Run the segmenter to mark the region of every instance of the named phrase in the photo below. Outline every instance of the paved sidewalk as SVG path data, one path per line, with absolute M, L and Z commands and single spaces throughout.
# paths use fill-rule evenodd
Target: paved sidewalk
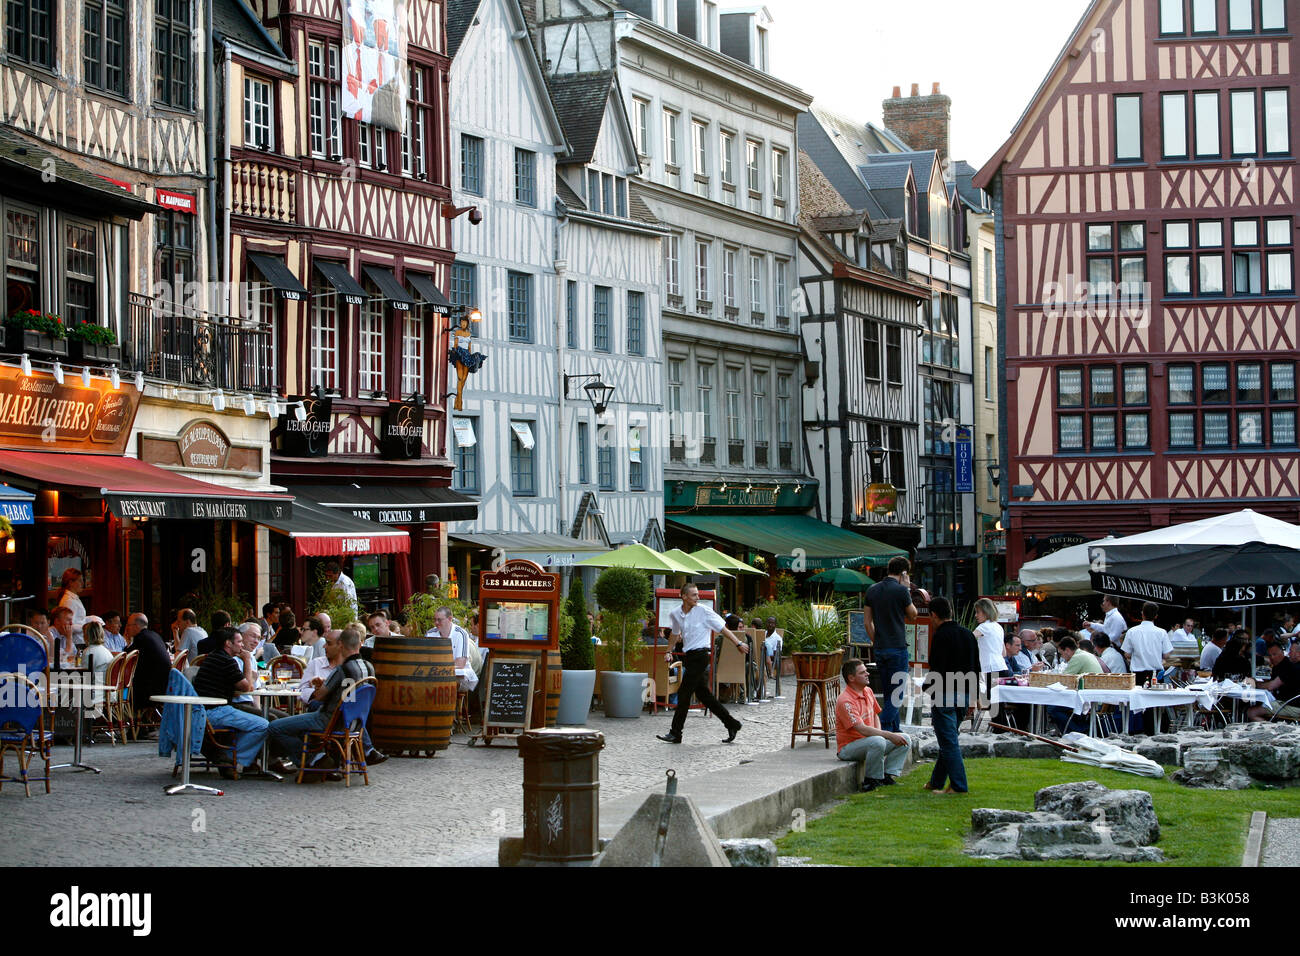
M 1293 867 L 1300 866 L 1300 819 L 1292 818 L 1276 818 L 1270 817 L 1266 823 L 1260 867 Z
M 156 742 L 86 747 L 86 761 L 104 770 L 102 775 L 55 770 L 51 795 L 35 785 L 29 800 L 17 784 L 5 785 L 0 795 L 5 837 L 0 843 L 1 865 L 304 865 L 495 865 L 499 836 L 522 832 L 522 764 L 514 747 L 468 747 L 462 735 L 434 759 L 392 759 L 372 770 L 370 787 L 329 783 L 298 787 L 290 779 L 223 781 L 214 773 L 195 773 L 194 780 L 227 789 L 224 797 L 191 793 L 168 797 L 162 791 L 170 782 L 171 760 L 158 757 Z M 631 720 L 610 720 L 594 713 L 589 725 L 607 735 L 600 761 L 601 804 L 663 784 L 669 766 L 684 783 L 788 746 L 793 704 L 793 685 L 786 699 L 755 706 L 728 705 L 745 726 L 732 746 L 719 743 L 726 732 L 715 718 L 692 715 L 686 726 L 685 743 L 677 746 L 656 741 L 654 734 L 666 731 L 670 717 L 664 712 Z M 72 748 L 57 747 L 54 760 L 59 763 Z

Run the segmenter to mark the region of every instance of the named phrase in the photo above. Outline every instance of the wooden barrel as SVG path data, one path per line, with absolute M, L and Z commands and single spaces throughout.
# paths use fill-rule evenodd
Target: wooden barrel
M 559 650 L 512 649 L 499 652 L 501 657 L 506 658 L 533 659 L 537 662 L 536 670 L 538 683 L 534 694 L 545 692 L 545 727 L 554 727 L 558 726 L 558 714 L 562 685 L 562 659 Z M 545 657 L 546 675 L 545 688 L 541 684 L 541 674 L 543 663 Z
M 383 637 L 376 639 L 371 659 L 378 679 L 378 693 L 372 708 L 368 726 L 375 747 L 395 756 L 409 750 L 413 756 L 422 751 L 428 755 L 449 747 L 456 708 L 458 686 L 450 640 L 442 637 L 425 638 Z

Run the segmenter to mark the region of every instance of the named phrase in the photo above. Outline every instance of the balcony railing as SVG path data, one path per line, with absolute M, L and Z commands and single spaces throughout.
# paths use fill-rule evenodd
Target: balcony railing
M 197 387 L 220 388 L 226 391 L 271 392 L 277 385 L 276 358 L 269 326 L 249 325 L 240 319 L 194 312 L 182 308 L 175 311 L 155 308 L 154 300 L 138 292 L 129 296 L 129 325 L 123 345 L 124 363 L 130 370 L 177 384 Z
M 754 445 L 754 465 L 757 467 L 767 467 L 769 463 L 768 458 L 768 442 L 756 442 Z
M 714 464 L 716 461 L 716 438 L 704 438 L 701 444 L 701 449 L 700 462 L 703 464 Z
M 792 461 L 793 457 L 792 448 L 792 443 L 786 442 L 781 442 L 778 446 L 779 467 L 783 469 L 788 469 L 792 467 Z
M 233 162 L 231 174 L 232 211 L 243 215 L 286 222 L 296 222 L 296 175 L 291 171 L 268 164 L 246 161 Z
M 731 465 L 743 465 L 745 458 L 745 445 L 744 441 L 729 440 L 728 445 L 728 463 Z

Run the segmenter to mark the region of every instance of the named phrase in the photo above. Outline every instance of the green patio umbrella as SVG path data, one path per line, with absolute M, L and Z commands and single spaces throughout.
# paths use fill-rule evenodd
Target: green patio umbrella
M 688 556 L 715 566 L 728 569 L 743 574 L 751 574 L 766 576 L 765 572 L 759 570 L 741 561 L 712 548 L 705 548 L 692 553 Z
M 849 592 L 862 592 L 873 586 L 875 582 L 868 576 L 848 568 L 835 568 L 819 572 L 808 579 L 810 584 L 830 585 L 834 591 Z
M 641 544 L 630 544 L 600 555 L 596 555 L 574 563 L 575 567 L 624 567 L 640 569 L 660 574 L 697 574 L 702 572 Z
M 699 568 L 692 573 L 707 575 L 718 575 L 729 578 L 734 578 L 734 574 L 730 573 L 726 570 L 700 558 L 696 558 L 679 549 L 673 549 L 662 553 L 664 557 L 669 557 L 686 566 Z

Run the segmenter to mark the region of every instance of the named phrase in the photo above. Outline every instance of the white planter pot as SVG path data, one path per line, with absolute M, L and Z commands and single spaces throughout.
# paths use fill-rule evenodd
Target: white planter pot
M 648 675 L 641 672 L 622 672 L 604 671 L 602 675 L 602 698 L 604 702 L 605 716 L 612 718 L 638 718 L 643 710 L 645 689 Z
M 561 726 L 584 726 L 587 722 L 595 686 L 596 670 L 568 670 L 563 672 L 563 680 L 557 718 L 557 724 Z

